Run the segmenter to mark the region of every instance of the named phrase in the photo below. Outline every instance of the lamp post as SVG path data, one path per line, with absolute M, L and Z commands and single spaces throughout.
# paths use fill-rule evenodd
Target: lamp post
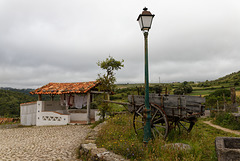
M 146 11 L 149 10 L 145 7 L 143 10 L 142 14 L 139 15 L 137 20 L 139 23 L 140 27 L 143 32 L 144 36 L 145 48 L 145 108 L 144 110 L 146 118 L 144 128 L 144 137 L 143 142 L 146 143 L 151 139 L 151 111 L 149 103 L 149 81 L 148 64 L 148 33 L 151 27 L 152 21 L 152 20 L 155 15 L 152 15 L 150 11 Z

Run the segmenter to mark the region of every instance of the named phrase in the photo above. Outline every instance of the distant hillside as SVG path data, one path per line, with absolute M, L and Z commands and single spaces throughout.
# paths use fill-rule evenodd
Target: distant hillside
M 212 82 L 226 83 L 230 83 L 239 84 L 240 82 L 240 71 L 236 72 L 234 72 L 218 79 Z
M 29 89 L 31 88 L 25 89 L 19 89 L 8 87 L 0 87 L 0 89 L 4 90 L 8 90 L 22 93 L 29 95 L 30 95 L 29 91 L 30 92 L 34 90 L 36 89 Z
M 0 89 L 0 116 L 11 117 L 15 117 L 20 115 L 20 104 L 23 103 L 28 102 L 37 101 L 36 97 L 28 95 L 30 94 L 24 94 L 29 90 L 23 91 L 25 90 L 20 90 L 23 92 L 13 91 L 9 89 Z

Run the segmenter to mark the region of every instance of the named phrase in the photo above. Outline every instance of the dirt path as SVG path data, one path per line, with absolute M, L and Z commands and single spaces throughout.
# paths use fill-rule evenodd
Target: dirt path
M 215 128 L 222 130 L 226 132 L 232 133 L 238 135 L 240 135 L 240 132 L 235 130 L 231 130 L 217 125 L 213 124 L 209 121 L 202 121 L 205 123 Z

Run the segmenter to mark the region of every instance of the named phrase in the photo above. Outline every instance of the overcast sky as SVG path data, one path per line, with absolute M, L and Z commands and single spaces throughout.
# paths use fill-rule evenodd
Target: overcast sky
M 117 0 L 0 0 L 0 87 L 31 88 L 36 88 L 51 82 L 79 82 L 96 80 L 98 73 L 105 73 L 95 64 L 100 60 L 104 60 L 110 55 L 118 60 L 124 59 L 124 68 L 116 73 L 117 83 L 144 83 L 144 38 L 136 19 L 145 6 L 155 15 L 149 35 L 149 63 L 150 83 L 159 82 L 159 76 L 161 82 L 190 81 L 198 81 L 213 80 L 223 76 L 240 70 L 240 1 L 236 0 Z

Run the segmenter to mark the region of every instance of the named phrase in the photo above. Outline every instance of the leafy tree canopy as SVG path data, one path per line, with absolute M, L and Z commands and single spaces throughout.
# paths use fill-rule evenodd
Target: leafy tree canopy
M 123 67 L 125 66 L 123 64 L 124 60 L 120 61 L 115 60 L 113 57 L 109 56 L 109 57 L 105 59 L 107 60 L 102 61 L 98 61 L 97 65 L 104 70 L 106 70 L 108 75 L 110 74 L 114 74 L 113 72 L 114 70 L 118 70 L 122 68 Z
M 0 116 L 5 117 L 19 117 L 20 113 L 20 104 L 23 103 L 30 102 L 38 100 L 32 96 L 22 93 L 14 91 L 0 89 Z
M 191 93 L 193 90 L 191 85 L 189 85 L 187 81 L 184 81 L 178 88 L 174 90 L 174 94 L 179 95 L 188 94 L 186 93 Z
M 114 83 L 116 82 L 116 79 L 114 71 L 116 71 L 120 69 L 125 66 L 123 64 L 124 60 L 120 61 L 114 59 L 114 58 L 110 56 L 103 61 L 98 61 L 97 65 L 104 70 L 106 70 L 106 73 L 102 75 L 100 74 L 98 74 L 98 78 L 99 77 L 97 80 L 101 82 L 100 89 L 106 91 L 113 91 L 114 87 L 115 87 Z
M 230 97 L 231 95 L 231 91 L 226 89 L 217 89 L 217 90 L 210 94 L 209 96 L 222 97 L 223 97 L 223 95 L 226 97 Z
M 99 90 L 111 92 L 114 90 L 115 86 L 116 79 L 114 71 L 116 71 L 120 69 L 125 66 L 123 64 L 124 60 L 120 61 L 114 59 L 113 57 L 109 56 L 106 60 L 97 62 L 97 65 L 104 70 L 106 70 L 106 73 L 102 75 L 100 74 L 98 74 L 98 79 L 96 80 L 100 82 L 99 89 Z M 102 101 L 102 99 L 104 100 L 108 99 L 108 96 L 106 92 L 105 94 L 104 92 L 103 97 L 99 103 L 99 107 L 100 113 L 103 119 L 104 120 L 106 112 L 111 112 L 111 108 L 108 103 Z

